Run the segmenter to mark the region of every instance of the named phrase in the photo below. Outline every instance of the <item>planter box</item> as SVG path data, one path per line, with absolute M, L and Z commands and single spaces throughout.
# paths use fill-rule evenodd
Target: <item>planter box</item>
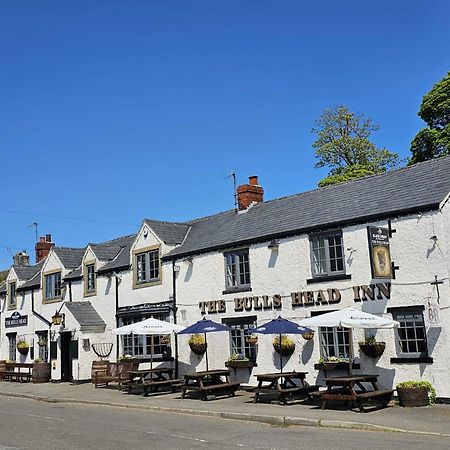
M 334 370 L 344 370 L 349 371 L 350 369 L 350 363 L 348 362 L 325 362 L 321 363 L 318 363 L 313 366 L 317 370 L 329 371 Z M 358 363 L 353 363 L 352 365 L 352 369 L 358 369 L 360 368 L 360 364 Z
M 386 346 L 386 342 L 377 342 L 373 344 L 371 344 L 359 343 L 359 346 L 362 352 L 369 357 L 373 358 L 377 358 L 381 356 L 384 352 Z
M 415 407 L 428 406 L 429 402 L 428 390 L 423 387 L 408 388 L 402 387 L 398 387 L 397 392 L 400 406 L 407 407 Z
M 225 366 L 229 368 L 251 368 L 255 366 L 255 363 L 249 360 L 236 360 L 234 361 L 229 361 L 225 362 Z

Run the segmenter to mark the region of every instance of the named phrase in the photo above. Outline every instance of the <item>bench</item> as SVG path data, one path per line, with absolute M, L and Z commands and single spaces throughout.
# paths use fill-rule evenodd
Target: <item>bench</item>
M 385 389 L 383 390 L 378 390 L 366 392 L 356 392 L 356 401 L 358 405 L 361 412 L 367 412 L 364 408 L 366 406 L 374 406 L 373 403 L 375 403 L 375 406 L 379 406 L 386 407 L 389 403 L 395 390 L 389 389 Z
M 21 363 L 9 362 L 4 364 L 6 369 L 0 370 L 0 379 L 10 381 L 26 382 L 30 382 L 32 378 L 33 363 Z
M 116 363 L 105 361 L 94 361 L 92 368 L 92 381 L 97 389 L 100 386 L 108 387 L 110 383 L 118 383 L 119 388 L 129 380 L 128 372 L 137 368 L 138 364 L 137 362 L 120 362 Z
M 173 393 L 176 389 L 181 386 L 184 380 L 182 379 L 169 379 L 165 380 L 158 380 L 160 381 L 152 380 L 147 380 L 144 382 L 129 382 L 127 385 L 129 394 L 131 390 L 135 388 L 144 390 L 144 396 L 147 397 L 149 393 L 153 393 L 154 389 L 165 388 L 170 388 Z
M 277 389 L 269 388 L 255 388 L 254 393 L 255 391 L 254 403 L 258 402 L 259 394 L 277 394 L 281 402 L 287 404 L 287 397 L 295 397 L 293 396 L 307 397 L 311 394 L 318 391 L 320 386 L 318 385 L 301 385 L 293 387 L 283 387 L 279 386 Z
M 182 398 L 185 398 L 186 391 L 195 391 L 200 393 L 202 400 L 207 400 L 208 393 L 219 391 L 223 391 L 231 396 L 235 396 L 235 392 L 240 388 L 240 382 L 225 382 L 217 384 L 201 386 L 183 385 L 182 388 Z

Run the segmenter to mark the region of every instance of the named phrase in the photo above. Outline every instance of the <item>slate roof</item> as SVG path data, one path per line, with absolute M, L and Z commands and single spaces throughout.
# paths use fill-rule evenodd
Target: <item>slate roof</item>
M 131 247 L 137 235 L 130 235 L 132 236 L 127 236 L 127 240 L 123 242 L 125 244 L 114 259 L 108 262 L 102 267 L 98 269 L 98 273 L 112 272 L 112 271 L 121 269 L 126 268 L 130 266 L 130 255 Z
M 63 265 L 67 269 L 74 269 L 80 266 L 82 258 L 85 252 L 85 248 L 78 248 L 58 247 L 54 247 L 53 249 Z
M 145 219 L 145 221 L 161 240 L 165 243 L 169 245 L 174 245 L 181 244 L 187 233 L 190 227 L 188 223 L 179 223 L 163 221 L 159 221 L 151 219 Z
M 104 331 L 106 324 L 98 313 L 89 301 L 83 301 L 81 302 L 69 302 L 65 303 L 65 306 L 70 312 L 74 317 L 76 321 L 80 324 L 80 328 L 82 332 L 87 332 Z
M 0 281 L 0 295 L 2 295 L 6 293 L 7 291 L 6 284 L 3 280 L 1 283 Z
M 40 286 L 41 275 L 40 277 L 41 272 L 40 269 L 34 276 L 24 283 L 18 287 L 17 286 L 17 291 L 25 290 L 33 288 L 39 288 Z
M 64 275 L 64 280 L 74 280 L 82 278 L 82 270 L 81 266 L 80 266 L 70 272 L 65 276 Z
M 37 264 L 30 266 L 20 266 L 14 265 L 12 266 L 19 280 L 28 280 L 36 275 L 41 269 L 43 264 L 43 260 Z
M 436 209 L 450 191 L 450 157 L 443 157 L 398 170 L 359 179 L 350 182 L 318 189 L 257 204 L 251 207 L 247 211 L 238 213 L 232 210 L 208 217 L 188 222 L 191 227 L 182 245 L 169 252 L 164 259 L 171 259 L 198 253 L 226 248 L 232 246 L 287 236 L 354 223 L 360 223 L 383 217 L 394 217 L 399 215 L 432 209 Z
M 116 257 L 123 247 L 134 241 L 136 235 L 127 235 L 129 236 L 120 237 L 116 239 L 94 244 L 91 242 L 90 246 L 95 254 L 99 260 L 104 261 L 108 261 L 112 260 Z

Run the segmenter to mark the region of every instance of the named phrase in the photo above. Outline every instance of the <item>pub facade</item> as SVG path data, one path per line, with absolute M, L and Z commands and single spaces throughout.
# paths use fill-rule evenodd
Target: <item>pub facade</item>
M 289 336 L 295 343 L 294 353 L 283 358 L 283 370 L 307 371 L 309 382 L 321 382 L 327 361 L 345 362 L 350 360 L 365 373 L 378 372 L 380 384 L 390 387 L 403 380 L 422 379 L 433 382 L 439 397 L 450 398 L 450 389 L 445 377 L 449 367 L 446 349 L 450 324 L 449 256 L 450 252 L 450 158 L 446 157 L 376 176 L 269 201 L 263 201 L 264 192 L 255 176 L 237 189 L 237 208 L 210 217 L 179 223 L 145 220 L 136 234 L 79 249 L 66 249 L 50 245 L 41 262 L 27 269 L 12 266 L 2 292 L 1 359 L 20 358 L 29 362 L 38 354 L 51 362 L 53 380 L 85 380 L 89 378 L 92 361 L 103 357 L 113 360 L 126 353 L 147 362 L 152 352 L 160 362 L 171 365 L 176 358 L 179 373 L 205 369 L 205 357 L 192 354 L 185 336 L 178 337 L 177 356 L 174 341 L 169 347 L 157 338 L 154 343 L 144 336 L 125 336 L 119 340 L 110 330 L 152 316 L 187 326 L 204 317 L 230 325 L 232 332 L 207 335 L 209 367 L 223 368 L 231 354 L 248 361 L 245 367 L 233 369 L 233 377 L 253 386 L 256 373 L 280 371 L 280 361 L 272 346 L 273 336 L 260 335 L 256 344 L 250 338 L 253 329 L 278 316 L 294 321 L 333 310 L 351 307 L 400 321 L 400 328 L 393 330 L 352 330 L 322 327 L 306 340 L 301 336 Z M 384 352 L 375 358 L 365 355 L 358 343 L 370 337 L 385 344 Z M 19 356 L 13 352 L 19 337 L 28 342 L 33 351 Z M 63 323 L 55 325 L 53 317 L 64 316 Z M 45 333 L 48 345 L 40 347 Z

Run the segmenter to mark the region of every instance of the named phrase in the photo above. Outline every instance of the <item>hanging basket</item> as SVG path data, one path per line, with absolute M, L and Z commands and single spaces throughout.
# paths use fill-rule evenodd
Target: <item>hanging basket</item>
M 16 347 L 17 347 L 18 352 L 23 355 L 27 355 L 29 350 L 29 348 L 28 344 L 22 344 L 18 343 Z
M 282 336 L 281 339 L 281 343 L 279 337 L 274 338 L 273 343 L 273 347 L 275 351 L 283 356 L 289 356 L 293 354 L 295 350 L 295 342 L 291 339 L 286 336 Z
M 189 342 L 189 344 L 191 351 L 195 354 L 199 355 L 203 355 L 205 352 L 207 347 L 207 343 L 206 342 L 200 343 L 193 342 Z
M 312 340 L 314 337 L 314 333 L 312 330 L 311 332 L 303 333 L 302 335 L 303 339 L 308 340 Z
M 386 343 L 384 342 L 377 342 L 369 344 L 368 344 L 361 342 L 359 346 L 362 352 L 367 356 L 373 358 L 377 358 L 381 356 L 384 352 L 385 351 Z

